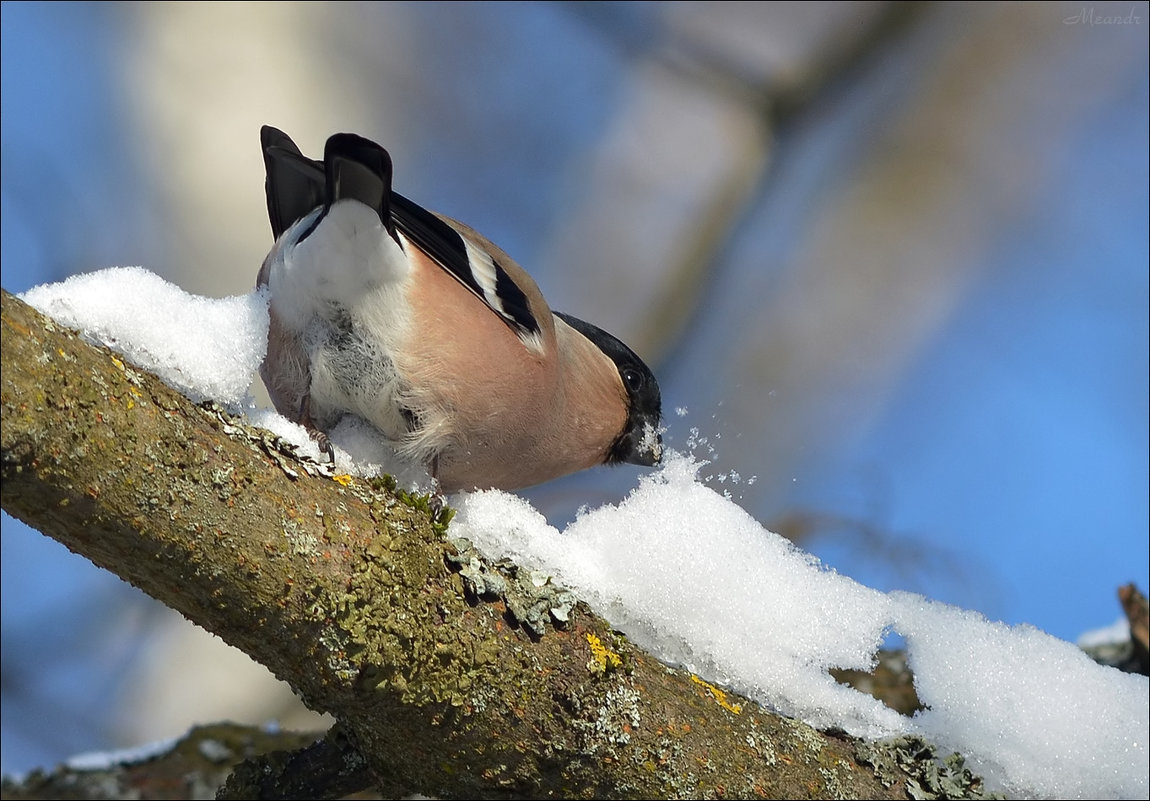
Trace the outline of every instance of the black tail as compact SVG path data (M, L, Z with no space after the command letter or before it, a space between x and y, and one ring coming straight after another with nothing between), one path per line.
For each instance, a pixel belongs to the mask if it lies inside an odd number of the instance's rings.
M341 133L330 136L325 146L324 163L326 178L325 208L329 207L338 200L347 199L357 200L375 210L388 232L394 236L394 226L391 219L391 201L392 163L388 152L376 143L354 134Z
M270 223L276 240L297 221L325 203L325 179L323 163L306 158L291 139L285 133L271 126L262 126L261 131L261 141L266 173L265 188Z

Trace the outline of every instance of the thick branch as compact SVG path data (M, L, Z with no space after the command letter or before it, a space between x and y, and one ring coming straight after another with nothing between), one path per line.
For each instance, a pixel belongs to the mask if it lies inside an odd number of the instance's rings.
M101 348L93 348L4 292L2 326L2 503L6 511L137 586L260 661L289 683L312 708L335 714L377 775L439 797L902 797L902 778L889 790L856 759L854 742L820 733L729 695L636 649L580 603L562 628L537 637L516 623L504 601L483 602L468 593L451 559L456 551L433 526L426 511L362 480L310 475L263 434L213 409L195 404Z

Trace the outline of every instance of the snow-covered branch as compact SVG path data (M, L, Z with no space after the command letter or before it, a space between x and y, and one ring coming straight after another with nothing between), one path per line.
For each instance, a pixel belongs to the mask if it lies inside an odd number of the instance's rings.
M886 788L873 769L859 764L855 740L820 733L802 723L772 714L684 671L672 669L630 644L580 603L571 608L563 625L537 636L513 617L509 599L478 599L459 573L460 558L425 505L380 483L310 474L275 439L209 405L197 405L103 349L93 347L6 293L3 297L3 509L127 580L254 657L292 685L311 707L333 713L375 772L424 793L446 796L666 797L772 796L902 797L902 777Z

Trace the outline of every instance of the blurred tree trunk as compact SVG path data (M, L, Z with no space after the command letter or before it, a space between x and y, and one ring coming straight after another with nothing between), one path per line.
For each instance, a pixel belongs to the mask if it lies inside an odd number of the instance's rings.
M507 575L498 596L476 596L500 573L449 543L425 502L391 491L384 482L328 476L294 459L271 433L254 429L209 404L197 405L102 348L95 348L4 292L2 315L2 501L4 510L138 587L269 667L315 709L330 712L340 722L330 737L313 748L248 767L228 790L235 797L303 795L335 797L369 785L388 795L416 792L442 797L904 797L908 774L875 767L873 747L772 714L638 650L580 602L558 626L528 626L515 616L533 605L546 616L555 596L527 597Z

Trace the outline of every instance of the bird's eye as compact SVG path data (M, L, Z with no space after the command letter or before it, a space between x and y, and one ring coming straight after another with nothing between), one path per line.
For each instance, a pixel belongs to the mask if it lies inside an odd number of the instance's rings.
M643 388L644 382L644 377L640 372L632 368L623 368L620 372L622 378L628 390L633 393L637 393Z

